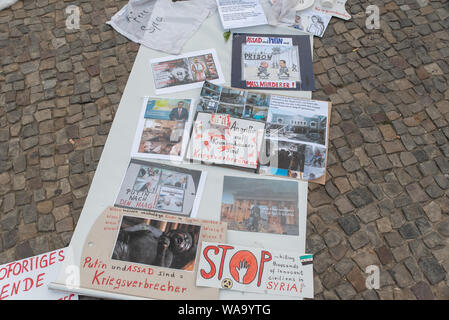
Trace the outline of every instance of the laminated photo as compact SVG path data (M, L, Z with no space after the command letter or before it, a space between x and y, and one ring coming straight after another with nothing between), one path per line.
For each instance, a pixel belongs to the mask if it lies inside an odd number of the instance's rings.
M203 81L209 81L213 83L224 83L224 78L214 49L200 51L193 52L177 56L172 56L154 59L150 61L156 94L163 94L180 91L203 87Z
M194 217L198 207L205 181L206 173L201 171L188 169L157 163L132 159L128 167L118 195L115 204L116 206L121 207L170 213L190 217Z
M189 99L153 98L145 97L143 103L142 110L140 115L132 150L132 157L155 159L163 159L175 161L180 161L184 158L184 154L188 143L188 137L192 122L193 114L192 110L193 100Z
M221 221L226 222L229 230L252 232L282 234L285 235L299 235L298 181L294 181L224 176L221 212Z
M278 90L289 90L310 91L315 90L310 38L308 35L279 35L263 34L233 33L231 87L247 89L254 88Z

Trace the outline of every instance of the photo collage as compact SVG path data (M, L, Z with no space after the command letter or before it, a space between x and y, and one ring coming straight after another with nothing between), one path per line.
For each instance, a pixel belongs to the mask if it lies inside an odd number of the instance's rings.
M200 190L204 178L201 171L185 169L143 161L137 160L132 160L127 171L120 191L116 201L116 206L146 210L151 210L176 214L191 216L194 203L197 199L197 194Z

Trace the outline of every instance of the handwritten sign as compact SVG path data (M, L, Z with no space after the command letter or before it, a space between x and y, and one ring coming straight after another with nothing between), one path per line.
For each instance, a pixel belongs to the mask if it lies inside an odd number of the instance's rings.
M306 255L295 252L285 252L274 250L248 247L218 243L203 242L201 252L196 284L200 286L214 287L224 289L291 296L306 298L313 298L313 255Z
M0 300L77 300L78 296L76 294L53 290L49 290L47 286L50 282L54 281L59 270L60 266L65 259L65 251L68 248L64 248L32 257L2 265L0 267Z

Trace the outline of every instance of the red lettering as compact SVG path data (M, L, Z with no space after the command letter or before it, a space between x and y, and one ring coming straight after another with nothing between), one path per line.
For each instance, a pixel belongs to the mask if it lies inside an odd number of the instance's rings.
M260 286L263 273L264 267L265 262L271 261L272 257L270 252L263 250L261 254L261 258L259 272L258 281L257 286L259 287Z
M86 264L90 263L91 262L91 258L90 257L86 257L84 261L83 268L85 268Z
M56 252L52 252L50 255L49 261L49 265L53 265L55 262L55 258Z
M30 290L33 286L34 282L31 278L25 278L24 280L25 286L24 292L25 290L25 292Z
M43 278L45 274L46 273L42 273L38 275L36 281L36 288L37 288L43 285L44 283L43 284L44 278Z
M65 258L63 250L60 250L58 253L59 256L59 260L57 261L63 261Z
M0 293L0 300L2 300L8 297L10 295L8 295L6 290L8 286L9 287L11 285L7 284L5 285L4 285L1 292Z
M223 267L226 254L228 249L234 249L234 247L233 246L225 245L219 245L218 247L222 249L223 249L222 257L221 259L219 271L218 278L218 280L221 280L223 272Z
M217 255L219 251L219 249L215 246L207 246L203 251L203 255L210 266L210 272L206 273L204 269L201 269L200 272L201 276L205 279L209 279L213 277L215 275L216 269L215 265L207 255L209 251L210 250L214 250L214 254Z

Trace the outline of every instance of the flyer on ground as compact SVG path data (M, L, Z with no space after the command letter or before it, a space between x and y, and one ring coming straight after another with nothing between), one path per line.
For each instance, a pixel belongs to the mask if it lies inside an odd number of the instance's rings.
M232 244L215 243L206 241L202 243L196 285L201 286L218 288L226 290L232 290L299 297L297 298L313 298L313 255L302 253L251 247Z

